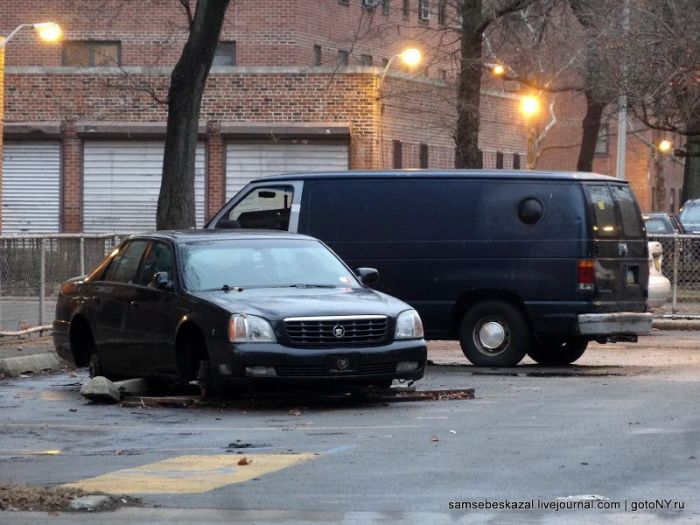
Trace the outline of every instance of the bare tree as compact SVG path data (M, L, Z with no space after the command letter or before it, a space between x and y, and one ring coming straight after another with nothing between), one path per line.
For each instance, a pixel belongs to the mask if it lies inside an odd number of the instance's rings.
M686 144L675 153L686 158L682 201L700 197L700 63L698 59L700 54L700 4L695 0L640 0L631 4L629 38L626 48L628 59L626 91L635 114L644 124L653 129L675 133L685 137Z
M195 227L194 177L196 145L202 97L223 23L229 0L198 0L193 13L190 0L179 0L186 12L190 27L189 37L179 60L172 73L168 97L168 115L162 179L157 211L157 228L162 230Z

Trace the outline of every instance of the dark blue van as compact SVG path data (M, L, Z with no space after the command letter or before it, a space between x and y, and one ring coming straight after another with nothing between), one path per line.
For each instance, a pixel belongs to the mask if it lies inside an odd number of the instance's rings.
M421 314L428 339L459 339L466 357L477 366L512 366L527 354L540 364L569 364L581 357L590 339L602 342L635 341L638 334L651 331L651 314L646 312L648 269L646 234L638 206L628 183L614 178L587 173L559 173L516 171L401 171L298 173L253 180L227 203L208 224L208 228L258 228L287 230L311 235L324 241L352 267L373 267L379 269L380 280L376 287L411 304Z

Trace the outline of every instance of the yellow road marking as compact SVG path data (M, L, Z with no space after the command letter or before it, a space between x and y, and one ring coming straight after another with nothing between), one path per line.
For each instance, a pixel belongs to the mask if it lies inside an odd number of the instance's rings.
M202 493L228 485L242 482L292 466L318 456L310 453L301 454L207 455L185 455L110 473L66 484L64 487L78 488L88 491L99 491L112 494ZM247 465L237 465L243 457L252 462Z

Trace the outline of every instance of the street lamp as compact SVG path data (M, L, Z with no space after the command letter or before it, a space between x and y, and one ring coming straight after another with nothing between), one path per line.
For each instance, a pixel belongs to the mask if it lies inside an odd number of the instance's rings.
M659 142L657 146L658 150L662 153L667 153L671 152L673 146L672 142L666 139L664 139Z
M534 169L536 161L536 150L537 130L534 118L540 111L540 101L538 97L534 95L526 95L521 98L519 108L521 113L525 119L528 127L527 134L527 169Z
M398 58L403 63L411 68L415 68L422 60L422 53L419 49L410 47L394 55L389 59L384 67L379 79L377 86L377 95L376 99L380 104L379 110L378 125L379 144L381 168L384 168L384 150L383 127L383 122L384 104L382 101L382 89L386 75L394 60Z
M4 100L4 70L5 48L8 42L23 28L30 27L36 31L40 39L47 42L55 42L61 39L62 33L60 26L53 22L46 22L34 24L22 24L18 26L6 37L0 36L0 182L2 181L3 145ZM0 214L0 226L3 217ZM1 197L1 188L0 190L0 199Z

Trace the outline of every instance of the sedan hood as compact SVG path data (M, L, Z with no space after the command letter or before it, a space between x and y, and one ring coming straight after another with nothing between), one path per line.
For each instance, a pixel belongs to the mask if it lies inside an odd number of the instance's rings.
M388 295L369 289L329 288L252 288L241 291L221 291L193 292L194 296L215 304L232 313L245 313L262 317L272 321L293 317L365 315L384 315L395 318L400 312L412 308L405 303Z

